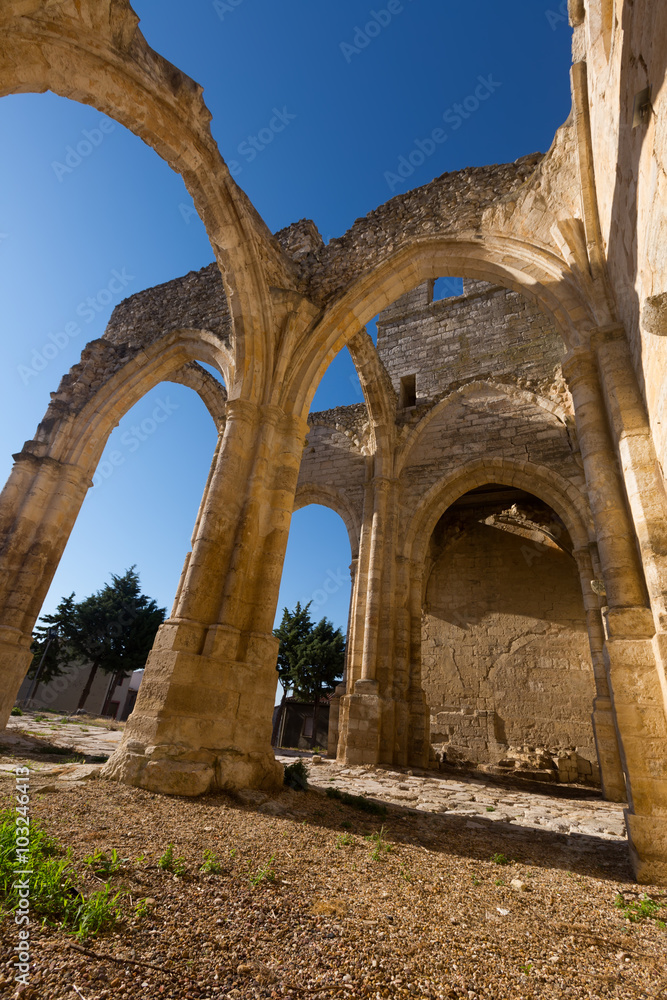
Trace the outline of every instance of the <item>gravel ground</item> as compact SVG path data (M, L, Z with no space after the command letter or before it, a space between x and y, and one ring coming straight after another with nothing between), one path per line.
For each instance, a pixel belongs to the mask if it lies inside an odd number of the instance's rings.
M629 922L614 901L620 892L629 903L646 892L667 907L667 890L633 884L626 843L615 832L571 835L454 810L429 811L415 807L433 779L394 772L363 769L356 784L379 783L389 804L392 788L401 806L388 804L386 816L370 815L322 793L331 776L341 789L356 776L337 773L334 764L309 766L316 789L273 796L250 792L190 799L164 797L100 780L81 780L96 768L43 764L41 773L33 772L31 814L70 851L85 895L101 886L82 860L95 849L116 850L125 863L109 881L114 890L124 890L123 923L81 943L62 930L33 923L30 986L16 988L12 964L17 931L11 915L0 922L5 961L0 967L0 997L28 1000L107 1000L118 997L191 999L207 997L442 998L667 998L667 932L651 919ZM157 862L170 842L185 862L180 877L159 869ZM482 790L472 783L473 800L454 790L463 804L494 793L513 802L508 789ZM199 872L205 850L213 851L223 868L219 875ZM13 806L13 776L0 780L0 805ZM0 766L19 763L19 746L11 748ZM137 916L133 904L147 898L144 915Z
M631 900L648 888L633 885L625 844L593 838L573 849L562 834L522 830L470 829L465 818L420 815L390 809L383 820L313 792L291 792L261 803L219 795L197 800L168 798L96 780L67 783L67 791L34 794L32 811L79 862L96 847L130 859L110 884L129 893L124 924L79 946L70 935L50 927L34 929L31 986L16 993L9 961L5 967L0 995L50 1000L80 997L97 1000L120 996L156 998L251 997L490 997L496 1000L541 997L659 997L667 972L664 962L667 934L652 921L629 923L613 903L618 891ZM156 862L170 841L186 862L181 878L160 870ZM215 876L198 872L206 848L221 860L224 872ZM10 955L17 929L8 917L2 924L4 954ZM149 897L148 913L137 920L130 902ZM81 875L81 889L100 888L90 875ZM490 859L500 851L513 861L501 865ZM384 826L382 844L366 840ZM664 891L647 889L664 901Z

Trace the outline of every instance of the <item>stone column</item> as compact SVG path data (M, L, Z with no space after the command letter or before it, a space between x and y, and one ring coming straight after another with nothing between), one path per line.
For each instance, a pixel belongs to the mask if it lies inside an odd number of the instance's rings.
M175 615L161 627L147 663L145 677L120 747L105 766L104 775L159 792L194 795L218 788L279 787L282 783L282 769L275 761L271 747L271 721L277 677L275 669L278 644L272 633L282 568L301 457L308 424L278 409L231 400L223 441L203 505L197 534Z
M595 353L604 398L613 436L618 453L619 464L640 549L649 596L659 630L667 631L667 497L655 454L647 415L638 384L628 343L622 326L597 330L591 337L591 346Z
M591 344L595 353L609 419L618 454L618 460L640 549L646 583L657 632L653 640L665 708L667 712L667 494L655 451L646 411L637 380L630 350L623 326L599 329L592 335Z
M647 595L639 556L605 416L605 409L595 364L589 352L574 352L563 364L563 372L573 399L578 440L583 461L589 499L595 524L598 549L610 608L629 607L636 608L638 616L644 619L649 629L651 620L647 605Z
M594 579L594 570L590 552L587 546L574 550L572 554L579 569L596 690L596 694L593 704L592 721L604 797L609 801L625 802L627 798L625 783L604 657L604 633L600 601L591 584Z
M374 477L367 492L365 516L359 555L360 568L355 625L355 645L358 650L361 644L361 675L348 680L348 693L341 699L338 759L348 764L379 763L383 720L391 727L393 720L386 719L391 707L387 701L387 692L381 691L377 675L378 645L381 614L386 617L387 608L383 604L387 589L383 578L387 571L386 553L391 503L395 489L395 482L384 477ZM360 612L363 606L363 640L358 634ZM372 517L368 518L368 500L372 500Z
M667 883L667 726L658 667L653 641L655 630L636 542L622 487L619 467L612 446L596 364L589 352L573 352L563 368L573 397L578 433L608 604L604 610L605 642L604 655L628 796L629 808L626 813L630 850L638 882Z
M208 496L212 479L213 479L217 465L220 451L222 444L223 436L222 431L218 437L209 472L200 504L197 516L191 537L191 545L194 547ZM180 577L173 603L171 615L173 619L176 615L187 574L192 553L192 550L186 555Z
M15 465L0 498L0 660L2 675L0 695L0 729L5 727L19 689L32 660L30 648L34 626L87 491L92 484L87 470L35 453L40 445L34 442L35 452L25 449L15 456Z
M333 695L330 700L327 751L328 756L336 757L338 748L339 730L340 700L347 692L347 678L349 670L350 647L353 637L353 611L355 604L355 592L358 558L354 557L350 563L351 591L347 630L344 671L342 680L336 687Z

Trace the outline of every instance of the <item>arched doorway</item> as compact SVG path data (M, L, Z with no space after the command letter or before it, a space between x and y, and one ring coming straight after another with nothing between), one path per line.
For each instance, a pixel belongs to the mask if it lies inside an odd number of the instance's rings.
M523 489L492 482L472 489L455 500L440 517L431 536L426 562L422 628L422 682L430 712L431 742L439 759L450 765L480 766L484 770L519 773L542 779L599 784L599 772L591 717L595 685L578 565L572 555L573 543L562 520L547 503Z

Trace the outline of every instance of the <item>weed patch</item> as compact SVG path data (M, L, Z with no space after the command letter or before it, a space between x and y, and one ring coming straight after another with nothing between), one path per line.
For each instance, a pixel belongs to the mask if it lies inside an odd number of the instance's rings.
M184 864L185 859L181 856L177 857L174 856L174 847L173 843L169 843L166 849L158 860L157 864L160 869L178 876L182 876L187 872Z
M256 887L265 882L272 883L276 882L276 874L272 865L276 855L272 855L266 864L260 867L253 873L248 875L251 886Z
M298 760L293 764L289 765L284 768L284 785L298 791L303 791L307 790L308 784L308 772L302 760Z
M615 906L621 909L625 918L634 923L649 919L655 920L657 925L663 929L667 926L665 921L658 919L658 915L665 907L652 898L645 894L638 900L631 901L627 901L621 893L618 893L615 899Z
M199 870L202 873L219 875L224 873L224 869L214 853L210 850L206 849L203 855L203 862Z
M72 930L78 939L82 940L116 924L122 916L119 904L122 892L112 894L108 885L86 898L78 887L70 850L62 858L62 847L36 822L32 822L30 828L30 843L26 870L30 870L30 909L46 922ZM11 912L19 906L19 888L15 884L14 856L15 848L15 818L12 812L0 813L0 891L4 908Z
M508 865L512 864L512 860L502 853L498 852L491 855L491 861L499 865Z

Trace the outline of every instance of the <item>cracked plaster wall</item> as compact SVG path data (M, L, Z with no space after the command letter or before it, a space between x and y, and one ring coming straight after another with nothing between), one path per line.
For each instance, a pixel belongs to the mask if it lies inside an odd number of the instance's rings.
M597 777L597 761L590 718L595 690L579 576L574 560L566 551L543 536L538 542L531 527L499 522L485 509L465 513L464 517L445 516L447 523L439 532L437 552L428 582L423 615L422 654L422 678L431 712L431 739L436 748L451 757L478 762L496 762L507 755L508 748L545 748L556 755L572 748L579 758L580 779L591 781Z

